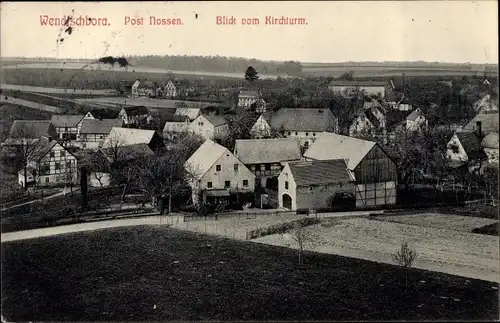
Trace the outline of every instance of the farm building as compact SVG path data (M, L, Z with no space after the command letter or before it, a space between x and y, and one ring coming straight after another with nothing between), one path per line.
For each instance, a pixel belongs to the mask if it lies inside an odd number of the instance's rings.
M348 160L348 168L354 175L356 186L356 206L360 208L395 204L397 192L397 169L395 164L381 147L375 142L324 132L318 138L304 154L305 160L326 160L343 159Z
M390 82L378 81L361 81L359 80L355 81L337 80L333 80L328 86L329 89L335 93L341 95L350 96L354 91L364 92L368 95L372 95L379 96L383 99L387 93L390 86Z
M456 169L464 167L467 167L468 171L472 173L476 171L481 173L483 168L486 164L487 156L481 144L482 138L475 132L457 132L452 137L448 143L446 153L448 161L448 166Z
M188 132L189 126L191 122L188 116L180 115L175 115L165 122L163 130L163 137L166 139L175 140L180 135Z
M129 106L127 107L123 107L119 113L119 117L122 119L125 125L133 124L137 124L141 122L151 122L152 118L149 110L144 106Z
M407 131L420 131L427 128L428 124L428 120L420 109L421 108L417 108L409 114L406 118L405 126Z
M110 148L115 148L139 144L145 144L154 151L156 151L164 147L163 138L157 132L153 130L149 130L129 128L113 127L107 137L104 141L102 147L103 149Z
M80 140L82 148L93 149L97 149L104 141L110 132L113 127L123 127L123 120L119 118L115 119L92 119L84 120L81 127L80 132Z
M492 133L499 133L499 112L495 113L482 113L478 114L468 123L463 127L462 131L467 132L474 132L479 131L483 136Z
M253 138L262 138L269 137L271 134L271 125L270 127L272 114L265 112L267 113L262 113L256 120L253 124L250 130L250 133Z
M238 108L240 108L249 109L252 105L252 104L256 103L259 98L260 98L260 93L257 91L253 91L243 90L239 92L238 99L238 105L237 103Z
M55 140L45 137L39 138L39 147L28 161L27 173L28 180L27 184L36 183L40 186L47 186L68 183L76 184L78 176L77 161L75 156ZM19 183L21 186L25 185L24 169L18 173Z
M352 209L355 205L355 181L354 176L348 169L345 159L338 159L336 160L321 160L294 162L290 162L286 163L278 179L278 187L279 207L291 210L310 209L332 209L338 207L346 207L350 200Z
M270 127L277 130L282 133L284 137L288 137L297 139L302 147L306 149L313 143L315 142L317 136L323 132L330 132L334 133L338 132L338 120L331 110L327 109L299 108L284 108L286 109L281 109L271 115L270 122Z
M253 193L255 186L255 175L232 153L226 148L210 140L206 140L186 162L185 165L186 171L191 174L193 178L190 182L192 190L192 198L195 205L202 203L216 203L220 201L228 201L240 194Z
M256 181L260 183L261 187L271 187L268 182L271 178L279 176L285 162L290 161L297 161L302 159L299 143L294 138L276 138L274 139L236 139L235 144L234 155L238 158L255 174Z
M177 95L177 91L176 87L172 81L170 79L164 87L164 91L163 95L166 97L171 98L175 98Z
M34 139L42 137L42 136L54 138L58 138L58 134L55 128L52 124L50 120L14 120L12 124L9 132L8 137L4 143L4 145L12 144L22 139Z
M386 129L386 118L385 114L387 113L383 107L376 101L372 101L370 102L364 102L363 107L358 110L354 115L355 118L351 124L349 128L349 135L354 136L355 134L377 132L382 131Z
M201 109L199 108L176 108L176 110L174 114L176 116L187 116L191 122L192 121L195 120L200 114L201 116Z
M58 138L62 140L74 141L79 139L79 133L83 123L83 120L90 120L95 119L90 112L85 115L52 115L51 122L55 129L58 134Z
M221 115L211 114L205 115L200 115L189 125L188 129L189 131L199 135L206 139L212 139L221 138L227 135L229 129L229 125L227 119Z

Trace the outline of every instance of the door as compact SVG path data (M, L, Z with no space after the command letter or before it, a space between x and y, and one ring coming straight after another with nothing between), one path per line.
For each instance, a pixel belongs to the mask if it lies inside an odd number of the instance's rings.
M282 203L283 207L291 210L292 208L292 199L289 195L285 193L282 197Z

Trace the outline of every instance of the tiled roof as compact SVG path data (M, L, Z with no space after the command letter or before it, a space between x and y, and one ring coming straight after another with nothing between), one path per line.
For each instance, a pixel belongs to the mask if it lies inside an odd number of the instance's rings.
M201 113L199 108L177 108L175 112L175 115L178 116L185 116L189 117L190 120L192 120L196 119L199 115Z
M355 81L343 80L334 80L329 83L330 86L381 86L389 86L389 83L384 81L363 81L359 80Z
M241 139L235 141L235 155L245 164L277 163L287 161L300 160L301 158L300 146L297 140L293 138L277 138L273 139Z
M415 121L419 116L424 117L425 117L423 113L418 109L417 109L413 111L406 117L406 120L413 121Z
M347 168L346 161L343 159L337 159L335 160L329 160L319 161L319 160L307 162L301 162L289 163L292 176L297 186L307 186L324 184L355 181Z
M379 128L381 123L379 119L374 115L372 110L370 109L366 110L365 109L364 113L367 118L370 122L375 128Z
M52 115L51 122L55 127L77 127L78 123L82 121L82 119L86 116L82 115Z
M481 146L484 148L495 149L499 149L499 134L497 133L491 133L486 136L483 139L481 143Z
M216 143L211 140L206 140L190 157L186 162L185 166L192 174L196 179L201 179L205 174L221 156L225 153L230 154L231 152L226 148Z
M481 138L477 136L477 134L473 132L457 132L456 135L469 158L485 158L487 157L481 145Z
M20 138L38 138L42 136L57 136L57 135L51 125L51 120L14 120L10 129L9 138L15 139Z
M122 119L104 119L100 120L96 119L86 119L82 121L82 125L80 133L85 134L108 134L113 127L120 127L124 124Z
M481 122L481 127L483 132L487 134L493 132L499 132L499 113L478 114L468 123L464 126L463 131L476 131L476 122L479 121Z
M204 115L205 118L215 127L229 123L228 122L228 121L224 116L220 115Z
M323 160L344 159L348 160L348 169L353 171L356 167L376 144L375 142L355 138L331 133L323 132L318 138L309 148L304 154L304 157L319 160Z
M282 129L285 131L301 131L322 132L324 131L331 132L335 130L335 117L331 111L327 109L317 109L311 108L307 109L303 108L285 108L279 110L272 115L271 120L271 126L277 129Z
M141 143L143 144L135 144L126 146L118 147L116 152L113 148L105 148L101 150L104 156L111 162L114 157L115 152L120 156L120 160L130 161L139 158L149 157L154 155L154 153L147 144Z
M108 136L105 140L103 144L103 148L107 148L117 146L124 146L144 143L145 144L149 144L153 138L155 134L155 130L149 130L129 128L113 127L110 132Z
M258 97L260 96L258 91L242 90L239 92L239 96L243 96Z
M133 116L144 115L149 114L149 113L148 109L144 106L130 106L126 107L123 107L128 117L129 116Z

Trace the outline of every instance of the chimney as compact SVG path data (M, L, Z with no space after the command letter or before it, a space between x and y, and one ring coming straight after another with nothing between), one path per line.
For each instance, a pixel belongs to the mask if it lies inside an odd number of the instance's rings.
M481 137L482 135L482 122L480 121L476 121L476 132L477 136Z

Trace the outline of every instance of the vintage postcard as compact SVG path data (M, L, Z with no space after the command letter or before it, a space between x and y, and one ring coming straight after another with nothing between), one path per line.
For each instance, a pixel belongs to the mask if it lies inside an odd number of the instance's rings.
M498 225L499 183L498 2L491 0L436 1L207 1L133 2L1 2L0 118L1 312L2 322L89 321L499 321L500 259Z

